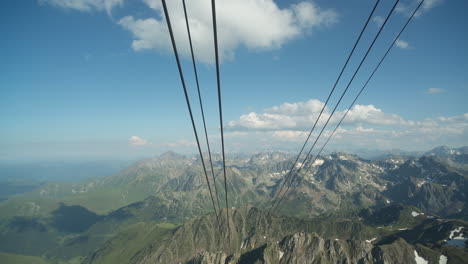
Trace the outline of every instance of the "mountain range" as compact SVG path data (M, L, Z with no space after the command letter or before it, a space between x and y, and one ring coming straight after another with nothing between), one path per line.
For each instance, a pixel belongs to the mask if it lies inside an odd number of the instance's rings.
M32 258L38 263L164 263L423 263L421 259L430 263L461 263L466 259L467 213L468 148L438 147L419 156L391 155L371 160L347 153L332 153L307 161L304 165L310 169L299 174L279 210L270 211L271 203L281 188L285 176L293 165L294 157L288 153L274 152L231 156L227 163L229 216L226 222L226 209L219 215L212 213L212 205L199 158L169 152L156 157L139 161L112 175L93 178L80 183L40 183L24 193L8 196L0 205L0 260ZM225 209L221 156L213 155L215 176L220 206ZM214 185L209 171L210 184Z

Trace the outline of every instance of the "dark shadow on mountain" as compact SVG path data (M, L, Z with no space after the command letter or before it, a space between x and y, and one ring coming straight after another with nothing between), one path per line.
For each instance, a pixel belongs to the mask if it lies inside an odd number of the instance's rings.
M380 208L375 209L367 208L360 211L359 215L365 219L366 224L375 225L388 225L392 223L397 222L404 207L399 204L396 204Z
M267 244L262 245L262 246L241 255L240 260L239 258L239 263L263 263L264 261L264 251L267 246Z
M52 212L52 221L51 225L58 230L62 232L71 233L77 233L86 231L89 227L104 217L99 215L98 215L91 211L81 206L75 205L68 206L62 203L61 203L59 208Z
M40 223L38 218L15 216L9 223L9 227L19 232L22 232L28 230L33 230L41 232L43 232L47 231L47 229L45 225L41 223Z
M81 236L79 236L68 240L64 242L64 246L72 246L78 244L83 244L89 241L89 236L85 235Z
M131 212L128 212L126 207L122 208L121 208L110 213L107 217L113 219L119 220L123 220L128 219L134 216ZM142 204L144 202L137 202ZM136 208L140 208L142 207L138 207ZM135 204L137 204L136 202Z

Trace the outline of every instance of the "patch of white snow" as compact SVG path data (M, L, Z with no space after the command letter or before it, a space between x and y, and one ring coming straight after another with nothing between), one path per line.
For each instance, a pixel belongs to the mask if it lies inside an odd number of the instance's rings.
M457 239L453 237L455 234L456 233L460 233L463 228L464 227L461 227L457 228L451 231L450 236L449 234L449 239Z
M449 239L447 242L448 246L463 247L461 248L465 247L465 243L467 240L468 239L464 237L462 231L463 227L459 227L451 231L450 236L449 234ZM455 233L458 233L458 236L455 236Z
M447 262L447 257L445 255L441 255L439 259L439 264L446 264Z
M284 251L283 253L280 249L279 252L279 259L281 259L284 254Z
M428 264L428 261L427 261L423 258L419 256L416 250L414 250L415 258L416 263L419 264Z
M411 215L414 217L416 217L420 215L424 215L424 213L418 213L414 211L412 211Z
M312 166L315 167L322 165L324 162L325 161L321 159L317 159L313 162Z

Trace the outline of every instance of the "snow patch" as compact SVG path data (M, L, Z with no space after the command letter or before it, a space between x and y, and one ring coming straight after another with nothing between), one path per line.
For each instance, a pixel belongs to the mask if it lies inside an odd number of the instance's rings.
M344 156L339 156L338 158L341 160L350 160Z
M462 229L464 228L462 226L451 231L450 236L449 234L449 239L446 243L450 246L459 247L465 247L465 242L468 240L463 235ZM459 233L458 236L455 237L455 233Z
M449 239L457 239L464 238L460 235L459 237L452 237L456 234L454 233L460 233L463 228L464 227L461 227L457 228L451 231L450 236L449 234Z
M312 166L314 167L322 165L324 162L325 161L321 159L317 159L313 162Z
M447 262L447 257L445 255L441 255L439 259L439 264L446 264Z
M390 202L387 198L386 203L389 204L390 204Z
M428 264L428 261L427 261L423 258L419 256L416 250L414 250L415 258L416 263L419 264Z
M424 215L424 213L418 213L414 211L412 211L411 215L414 217L416 217L420 215Z
M377 239L376 237L374 238L373 238L369 240L365 240L367 243L371 243Z
M280 260L283 256L284 254L285 253L280 250L279 251L279 258Z

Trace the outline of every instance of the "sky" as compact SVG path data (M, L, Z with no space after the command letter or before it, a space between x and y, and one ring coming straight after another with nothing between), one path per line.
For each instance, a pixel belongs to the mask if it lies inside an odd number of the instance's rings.
M17 160L96 158L134 158L154 155L169 150L185 153L197 153L196 145L160 1L156 0L22 0L0 2L0 59L0 161ZM230 153L273 150L298 151L314 122L375 2L370 0L331 1L327 0L217 0L217 7L223 111L226 151ZM426 0L327 147L328 151L351 151L359 149L391 150L427 150L440 145L456 147L468 145L468 66L467 1ZM219 121L210 0L186 0L207 120L208 134L215 153L220 151ZM334 127L418 3L418 0L401 0L330 122L318 144L320 146ZM181 1L167 0L199 134L203 132ZM318 125L321 129L369 45L393 5L394 0L381 0L364 35Z

